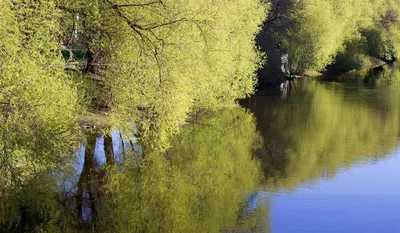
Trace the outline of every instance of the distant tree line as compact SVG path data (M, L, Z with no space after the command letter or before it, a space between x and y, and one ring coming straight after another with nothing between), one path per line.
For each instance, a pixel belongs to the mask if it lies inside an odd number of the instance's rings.
M399 15L400 5L397 0L289 0L285 1L277 0L270 0L271 8L269 15L263 26L263 31L258 35L257 42L268 55L268 61L261 71L261 82L279 82L282 77L280 70L280 56L286 52L289 56L289 66L292 73L301 75L330 70L337 72L368 67L378 64L382 61L393 61L400 56L400 20Z

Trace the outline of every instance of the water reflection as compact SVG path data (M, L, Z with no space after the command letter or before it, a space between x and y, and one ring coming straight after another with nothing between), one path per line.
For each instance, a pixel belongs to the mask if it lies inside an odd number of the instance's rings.
M336 83L322 83L318 81L303 80L296 83L297 92L291 92L290 98L281 99L277 96L259 96L243 101L243 105L250 109L255 115L257 119L257 127L263 136L264 146L258 153L258 158L262 161L267 187L272 190L292 189L302 184L314 181L321 177L333 178L338 170L344 167L349 167L356 163L375 161L385 156L398 145L398 139L400 126L399 115L400 93L394 86L386 86L379 89L366 89L359 85Z
M182 133L174 141L172 147L165 152L144 152L135 144L134 140L122 139L116 131L108 137L95 133L88 133L82 146L76 153L77 158L72 167L65 167L39 182L32 181L30 186L23 187L22 192L12 196L28 200L17 209L14 216L9 215L10 225L3 225L6 231L107 232L269 232L268 207L258 199L256 192L260 184L260 164L252 155L254 151L260 148L260 136L257 132L253 115L240 107L211 113L204 113L182 129ZM38 194L44 190L48 195L39 198Z
M115 171L110 177L107 187L108 193L112 198L107 201L107 206L112 208L113 214L111 218L107 217L104 221L108 226L112 225L117 232L217 232L221 231L230 232L269 232L268 209L251 196L247 198L248 194L256 191L260 180L260 171L258 161L252 158L252 152L259 147L259 136L256 131L253 115L241 109L237 108L215 113L205 116L200 120L186 126L170 148L166 153L148 153L140 167L135 163L126 164L122 171ZM250 200L251 205L245 200Z
M284 205L288 199L280 191L293 193L295 202L300 205L305 199L292 192L322 179L332 179L343 170L361 164L382 164L381 160L391 155L393 150L399 147L400 117L400 90L392 81L386 82L381 76L362 81L350 79L345 83L302 80L292 84L283 95L256 96L240 102L245 108L226 109L214 112L201 112L190 120L173 142L171 148L164 152L144 151L137 143L134 137L123 138L117 129L109 135L92 132L87 133L84 141L75 154L76 160L63 162L63 166L50 172L43 172L6 196L0 204L0 232L23 232L32 231L55 232L271 232L278 222L271 222L272 209L282 207L281 216L288 216L289 207ZM309 199L310 203L324 199L317 196ZM340 222L341 212L332 221ZM349 204L345 199L341 196L343 203ZM324 209L336 207L328 205Z

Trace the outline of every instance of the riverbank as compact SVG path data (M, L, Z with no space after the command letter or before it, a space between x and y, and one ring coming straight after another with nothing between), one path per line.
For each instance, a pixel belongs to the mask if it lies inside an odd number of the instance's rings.
M372 57L368 56L364 56L361 60L361 58L354 61L349 63L351 64L337 63L327 66L326 71L322 72L323 77L324 76L334 76L348 74L354 73L363 72L367 70L371 70L388 65L393 63L393 61L385 61Z
M110 127L110 120L107 112L97 110L99 111L89 111L79 117L78 121L80 126L83 130L90 130L95 129L93 130L98 130Z

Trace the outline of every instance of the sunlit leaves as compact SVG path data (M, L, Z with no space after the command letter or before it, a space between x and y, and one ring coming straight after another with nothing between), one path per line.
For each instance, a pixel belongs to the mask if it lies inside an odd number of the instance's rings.
M1 22L5 24L0 27L0 37L5 38L0 40L0 91L1 113L0 117L1 123L0 132L1 184L2 188L20 184L39 172L52 166L63 156L69 153L76 142L78 104L76 92L70 80L63 72L63 63L57 51L58 45L55 36L58 27L55 18L57 14L52 1L14 1L2 1L0 10Z
M84 23L84 39L97 63L106 65L92 69L104 75L107 92L107 103L111 108L111 117L114 124L121 125L134 122L139 129L142 142L152 149L166 149L171 136L177 133L179 128L185 121L194 108L199 107L215 108L225 105L232 105L236 99L252 93L256 82L255 73L261 61L261 55L255 46L254 38L267 12L267 6L257 0L213 1L209 0L193 1L168 0L151 2L147 1L117 0L112 1L98 0L87 5L85 1L68 2L63 0L61 9L67 8L66 15L71 16L71 9L79 15Z
M289 65L292 73L301 74L314 71L324 71L327 66L335 62L336 56L346 51L337 62L349 63L352 59L342 59L343 56L352 57L360 63L364 57L371 56L377 59L392 60L399 56L399 9L397 1L389 0L380 0L376 1L366 0L298 0L284 1L269 0L272 4L271 13L265 27L265 32L259 36L260 43L269 54L278 57L287 52L289 56ZM272 58L266 69L276 69L280 67ZM282 48L274 48L278 42L282 42ZM349 68L352 64L342 64ZM265 77L271 80L275 77Z

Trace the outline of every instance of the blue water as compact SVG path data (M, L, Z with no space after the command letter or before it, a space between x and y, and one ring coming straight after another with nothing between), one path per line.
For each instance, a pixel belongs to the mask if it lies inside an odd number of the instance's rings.
M261 196L270 198L271 208L271 222L272 232L277 233L300 232L350 233L359 232L381 233L385 232L389 233L400 232L400 148L390 154L390 159L378 161L373 164L361 164L340 172L333 179L322 179L315 183L306 187L301 187L292 192L275 194L271 198L269 193L260 193Z

